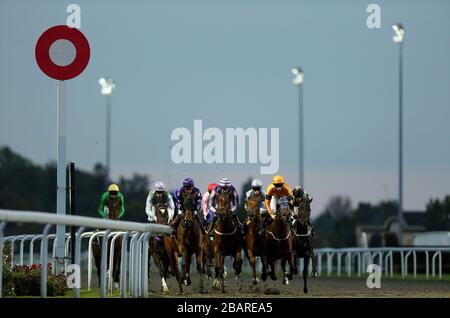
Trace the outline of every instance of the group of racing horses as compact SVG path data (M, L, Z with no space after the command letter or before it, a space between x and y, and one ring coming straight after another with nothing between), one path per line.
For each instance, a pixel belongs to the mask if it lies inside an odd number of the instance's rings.
M283 284L287 285L297 271L297 258L304 258L303 273L304 293L308 293L307 282L309 261L314 258L314 252L312 246L312 231L309 221L311 211L310 207L311 199L293 198L295 205L299 207L299 211L292 226L292 209L287 202L280 201L275 212L275 217L263 233L257 233L262 219L260 211L260 197L251 195L247 200L246 230L244 236L240 230L239 225L233 220L229 195L222 193L218 193L216 215L218 219L214 228L209 235L204 235L196 215L196 204L195 199L191 193L184 193L183 198L183 205L182 220L174 236L160 236L151 238L149 244L149 257L153 258L159 272L161 280L161 292L165 293L169 291L166 280L170 275L174 275L178 284L180 294L184 293L182 285L191 285L190 270L194 253L196 260L196 269L200 276L199 293L205 293L205 274L209 279L213 279L212 266L215 274L212 286L225 293L225 283L226 269L224 265L225 256L233 257L233 267L236 279L239 279L243 264L242 249L247 257L252 270L252 282L255 286L258 282L256 267L256 261L259 256L262 263L261 279L265 282L268 276L273 280L277 280L275 262L280 259L283 273ZM120 271L120 252L121 240L116 240L113 267L109 271L113 275L115 286L118 286ZM157 223L168 224L167 204L162 203L156 205L156 213ZM118 203L110 199L109 206L109 219L118 219ZM99 272L101 251L100 245L92 247L97 268ZM182 267L180 272L178 260L182 257ZM316 275L314 261L312 275ZM288 272L285 263L289 264Z

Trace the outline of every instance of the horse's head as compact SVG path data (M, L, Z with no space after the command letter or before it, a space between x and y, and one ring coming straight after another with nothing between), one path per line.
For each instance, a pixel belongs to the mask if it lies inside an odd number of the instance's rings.
M193 192L186 192L182 194L183 200L183 207L186 212L186 210L195 211L196 209L196 201L192 193Z
M110 195L108 201L108 210L109 210L108 214L108 218L113 220L117 220L119 219L120 201L119 197L117 193L110 193Z
M185 228L193 227L192 226L193 224L195 219L194 214L192 210L184 210L183 213L182 223Z
M298 214L299 219L302 224L306 223L310 219L311 211L311 203L313 199L308 196L310 195L306 192L302 194L302 196L298 198L294 198L294 205L298 206L299 216Z
M228 216L231 208L229 194L225 192L220 192L216 194L217 196L217 206L216 213L219 218L224 219Z
M278 203L276 212L275 216L275 220L277 220L287 224L288 223L289 223L291 218L292 212L289 206L289 201L285 198L281 198Z
M261 200L260 196L254 193L252 193L248 198L246 203L247 207L247 217L251 220L258 219L260 215L259 210Z
M157 223L162 224L167 224L168 222L169 217L168 212L168 204L166 203L161 202L157 202L157 204L155 204L155 214L157 221Z

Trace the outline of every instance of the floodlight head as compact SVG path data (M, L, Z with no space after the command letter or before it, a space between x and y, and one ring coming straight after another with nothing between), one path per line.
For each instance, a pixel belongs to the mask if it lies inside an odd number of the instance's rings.
M402 24L398 23L396 25L395 23L392 27L395 33L395 34L393 37L393 41L396 43L402 43L404 38L405 32L404 28L403 28Z
M101 86L101 94L104 95L110 95L115 87L115 84L112 78L106 78L108 79L102 78L99 79L99 83Z
M298 86L302 84L304 79L304 74L303 70L299 67L294 67L296 68L292 68L291 71L294 76L294 78L292 81L295 86Z

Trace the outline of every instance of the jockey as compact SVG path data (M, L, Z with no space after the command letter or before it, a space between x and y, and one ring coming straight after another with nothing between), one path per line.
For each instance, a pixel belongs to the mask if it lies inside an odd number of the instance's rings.
M239 197L237 192L234 186L233 186L228 178L222 178L219 183L219 185L215 187L211 193L209 203L209 208L214 214L213 220L210 224L207 233L208 237L214 228L217 220L216 212L217 206L217 193L227 193L230 199L231 210L231 214L234 221L239 227L242 234L242 225L237 216L236 212L239 206Z
M193 195L196 203L195 212L199 222L200 228L202 229L202 233L204 227L202 218L198 212L196 211L200 211L201 207L201 199L202 199L200 190L194 186L194 182L191 178L187 178L183 180L183 186L176 190L175 198L176 206L178 210L178 214L176 217L172 226L172 234L175 235L179 224L183 217L182 214L184 210L183 203L184 198L184 194L189 193Z
M313 198L308 195L310 194L306 192L299 186L297 186L293 189L292 194L293 198L301 198L300 203L297 203L294 199L294 214L296 219L300 218L299 217L299 210L304 207L305 204L308 204L312 202ZM315 233L313 226L312 226L310 218L308 218L307 223L311 228L312 234L314 237Z
M291 190L288 184L284 182L284 177L280 175L277 175L273 177L272 183L268 187L266 192L265 203L264 201L268 213L264 215L263 221L261 223L261 227L258 234L262 235L264 232L270 220L270 217L275 220L275 213L277 208L277 204L280 199L284 197L288 201L290 206L293 206L292 199Z
M217 185L216 183L210 183L208 186L208 190L203 195L201 204L204 218L207 224L211 223L212 220L214 216L214 212L213 211L209 209L209 202L211 193Z
M168 204L167 210L168 214L168 224L173 217L175 206L171 195L167 190L166 192L166 187L164 183L160 181L156 181L153 188L148 195L146 202L146 213L148 216L148 221L151 223L156 223L157 221L155 213L157 212L155 206L158 204Z
M260 203L259 210L262 216L266 211L264 203L265 199L265 193L262 189L263 184L260 180L256 179L254 179L251 184L251 189L246 192L246 196L244 208L248 213L247 202L250 196L255 196L259 197ZM247 222L245 223L244 224L244 234L246 231L246 227L248 226Z
M98 210L99 215L103 218L107 220L109 214L108 205L109 198L118 197L120 201L120 203L119 218L123 218L122 217L125 213L124 199L123 195L120 191L118 185L114 184L111 184L106 192L103 193Z

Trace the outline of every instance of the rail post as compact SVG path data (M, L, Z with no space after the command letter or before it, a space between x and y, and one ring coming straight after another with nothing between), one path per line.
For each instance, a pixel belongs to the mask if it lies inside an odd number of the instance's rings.
M53 225L51 224L47 224L44 229L42 236L41 247L41 297L46 299L47 295L47 269L48 247L48 235L50 230Z
M78 230L75 235L75 245L71 246L75 246L74 257L74 264L78 265L80 268L80 276L81 274L81 236L85 229L85 227L81 226ZM73 291L74 293L74 297L79 299L80 295L80 288L75 287Z
M127 283L127 265L128 261L127 254L127 249L128 237L130 233L129 231L125 231L124 237L122 241L121 258L121 273L120 292L121 298L125 298L127 295L126 296L127 287L126 289Z
M101 298L105 298L106 294L106 280L107 262L108 246L108 242L109 234L111 230L107 229L104 234L103 237L101 251L101 265L100 286L100 296Z

